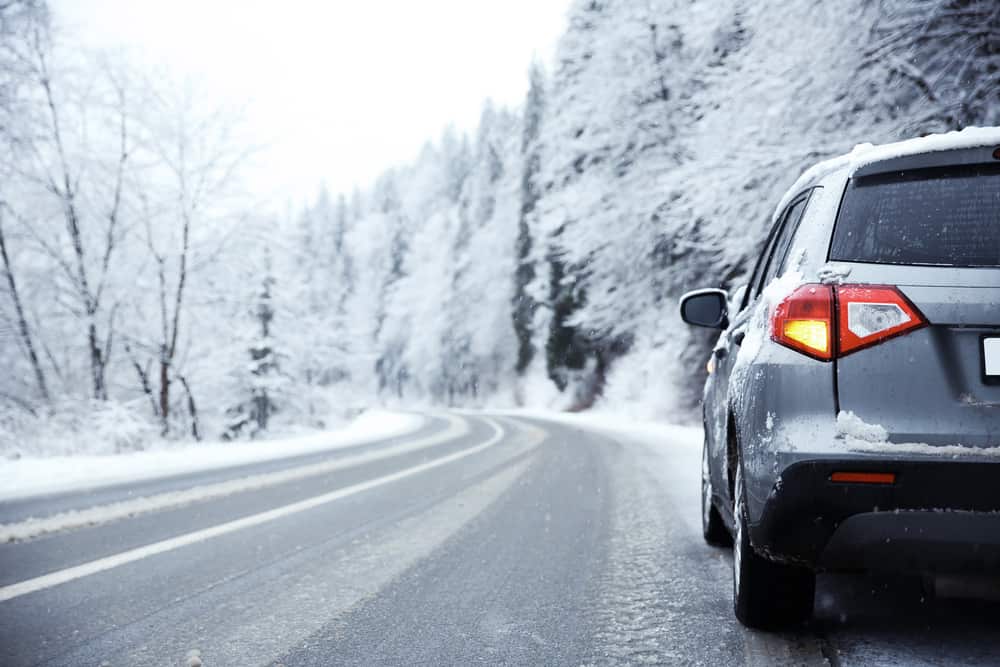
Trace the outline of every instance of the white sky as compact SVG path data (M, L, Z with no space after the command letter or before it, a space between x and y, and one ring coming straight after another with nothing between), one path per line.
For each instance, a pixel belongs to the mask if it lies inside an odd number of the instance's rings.
M247 102L247 121L256 142L267 146L251 179L256 188L275 191L297 199L312 197L321 181L337 192L366 185L385 168L413 158L426 140L436 139L448 122L466 130L474 127L485 98L510 107L520 103L527 89L527 71L533 56L549 64L564 23L569 0L283 0L51 0L56 19L72 37L93 47L124 48L154 65L166 64L180 76L192 75L229 103Z

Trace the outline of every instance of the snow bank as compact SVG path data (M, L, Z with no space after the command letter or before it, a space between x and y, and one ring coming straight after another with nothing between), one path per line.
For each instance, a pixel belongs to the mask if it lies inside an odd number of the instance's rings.
M487 414L505 414L513 416L534 418L582 427L633 440L656 448L675 447L700 450L703 440L703 430L701 426L693 426L642 419L626 414L601 410L577 413L554 412L541 410L518 409L501 411L490 410Z
M596 405L599 414L612 412L632 418L647 420L667 420L671 422L693 422L697 420L696 414L683 401L684 385L690 382L690 375L679 375L663 372L665 368L683 367L686 363L682 359L686 352L683 342L675 337L640 336L632 352L619 360L611 367L603 392ZM699 368L707 358L698 357L687 361ZM678 319L674 327L684 326Z
M424 418L416 414L378 410L368 410L341 429L287 438L246 442L193 443L165 450L142 451L115 455L84 455L25 458L0 462L0 501L66 491L99 487L124 482L159 478L199 471L219 469L237 465L279 459L309 453L350 447L369 442L411 433L424 425Z
M636 419L631 416L606 412L597 412L576 416L578 423L584 424L590 428L634 440L655 448L673 447L700 451L704 437L703 427Z
M150 416L148 406L136 402L63 400L53 404L51 412L33 415L23 411L0 411L0 457L11 459L39 456L67 456L77 454L115 454L143 450L162 442L157 422Z

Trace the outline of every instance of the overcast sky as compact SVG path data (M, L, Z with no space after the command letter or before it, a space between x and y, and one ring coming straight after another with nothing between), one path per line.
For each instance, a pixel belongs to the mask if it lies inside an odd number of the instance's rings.
M447 123L472 129L487 96L504 105L519 105L527 88L527 69L534 56L549 64L564 23L569 0L269 0L52 0L58 23L74 37L97 47L129 47L133 57L168 66L181 75L195 75L227 102L248 102L247 121L258 141L269 146L258 161L267 166L253 174L254 187L277 190L298 200L311 195L323 180L336 192L367 184L384 168L411 159L427 139L436 138Z

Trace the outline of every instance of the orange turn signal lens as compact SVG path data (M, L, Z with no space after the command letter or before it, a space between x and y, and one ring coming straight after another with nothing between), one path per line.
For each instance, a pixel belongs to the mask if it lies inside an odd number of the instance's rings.
M830 477L830 482L841 483L880 484L885 484L890 485L895 483L896 479L895 473L875 472L851 472L842 471L832 473Z
M829 339L829 322L820 320L790 320L783 323L783 338L796 342L820 355L829 355L830 350Z

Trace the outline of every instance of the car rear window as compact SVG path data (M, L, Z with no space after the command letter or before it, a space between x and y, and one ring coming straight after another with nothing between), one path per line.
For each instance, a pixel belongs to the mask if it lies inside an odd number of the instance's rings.
M830 251L830 260L886 264L937 265L963 267L1000 267L1000 166L991 164L879 174L852 179L846 191L836 225Z

